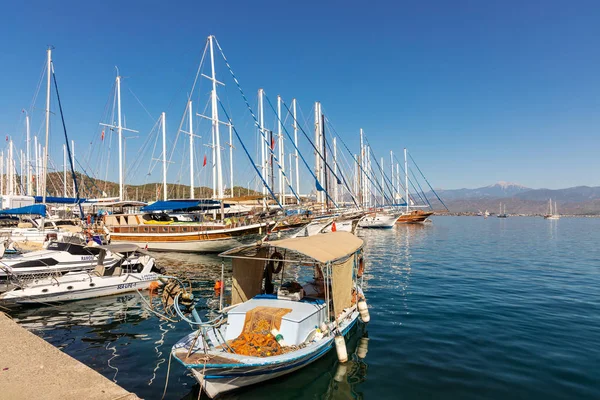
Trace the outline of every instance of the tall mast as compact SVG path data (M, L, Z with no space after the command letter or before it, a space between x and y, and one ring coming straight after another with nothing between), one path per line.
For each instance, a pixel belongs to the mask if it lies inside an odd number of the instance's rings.
M370 145L366 145L366 163L367 167L366 171L367 175L369 178L373 178L374 177L372 172L371 163L371 154ZM371 179L367 179L369 180L365 183L367 184L367 189L366 193L368 197L367 202L369 209L372 205L372 184Z
M334 167L333 165L334 173L337 177L337 171L338 173L337 166L337 137L333 137L333 159ZM338 201L338 188L337 179L336 177L334 180L333 178L334 190L334 200L337 205Z
M396 197L396 192L397 190L395 186L395 182L394 165L393 152L394 151L390 150L390 162L391 174L392 194L392 202L394 205Z
M3 195L5 194L4 189L4 151L1 151L0 154L0 194Z
M233 130L232 121L230 120L228 126L229 124L229 151L230 183L230 197L234 198L234 194L233 190L234 188L233 173Z
M8 185L9 191L9 195L14 195L14 162L13 147L13 143L12 139L10 139L9 146L9 154L7 167L9 180Z
M296 109L296 99L292 100L293 115L294 125L293 124L294 133L295 155L295 162L296 188L296 192L299 196L300 191L299 180L299 165L298 142L298 131Z
M67 153L66 144L63 144L63 197L67 197Z
M407 150L408 149L404 148L404 152L405 170L405 190L406 210L407 214L409 211L409 198L408 177L408 167L407 154Z
M281 97L279 94L277 97L277 108L278 130L279 153L278 157L280 161L279 176L279 183L280 201L283 206L285 206L285 191L284 178L285 168L284 147L282 131L281 101Z
M39 151L37 139L37 136L34 136L34 140L35 170L35 192L36 196L39 196Z
M162 125L162 153L163 185L163 200L166 201L167 199L167 172L166 149L166 115L163 111L161 115Z
M71 162L73 166L73 172L75 169L75 159L74 140L71 140ZM76 197L75 178L74 176L73 178L73 195L74 199Z
M26 188L28 197L32 195L32 182L30 158L30 123L29 116L25 110L26 116L26 168L27 184Z
M261 167L263 179L266 181L268 181L267 173L265 140L264 139L264 109L263 96L264 92L263 89L259 89L258 93L259 121L259 142L261 150ZM263 201L263 211L267 209L266 200L266 188L263 183L262 193Z
M117 119L118 117L117 126L118 131L119 171L119 200L122 201L124 200L124 189L123 166L123 160L122 137L122 130L121 97L121 78L118 74L116 78L117 96Z
M381 173L381 178L382 196L382 204L384 204L385 193L384 186L385 188L384 177L384 159L385 158L381 157L381 167L380 165Z
M194 194L195 189L194 188L194 144L193 121L192 102L193 101L189 100L188 105L189 133L190 137L189 141L190 151L190 199L194 199L195 195Z
M361 208L365 206L364 180L363 172L364 162L364 152L363 135L363 131L361 127L360 132L360 156L358 160L358 175L359 195Z
M51 77L51 66L52 60L51 55L52 49L48 47L47 52L47 81L46 104L46 113L45 117L46 122L45 129L45 144L42 163L43 162L42 172L43 174L42 199L42 203L45 204L46 202L47 171L48 153L49 138L50 128L50 111Z
M396 163L396 181L397 193L397 197L399 197L400 187L400 178L399 167L399 163Z
M316 145L315 156L315 175L319 181L322 186L322 181L320 172L321 168L320 151L321 144L320 135L321 130L320 127L320 106L319 102L315 102L315 141ZM321 192L317 191L316 195L316 199L318 203L322 202Z
M222 175L221 154L218 110L216 86L217 82L215 72L213 44L214 35L209 36L210 48L212 80L212 120L213 132L215 141L213 143L213 155L216 151L216 167L217 181L218 199L224 199L223 188Z

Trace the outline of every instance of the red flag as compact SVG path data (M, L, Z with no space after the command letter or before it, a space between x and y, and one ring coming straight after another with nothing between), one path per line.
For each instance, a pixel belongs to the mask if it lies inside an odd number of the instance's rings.
M271 139L271 150L274 150L275 146L275 142L273 136Z
M336 232L337 230L335 222L333 222L331 230L332 232Z
M205 155L204 154L203 167L206 166L207 162L207 156Z
M105 135L105 131L103 130L101 133L101 140L104 140Z

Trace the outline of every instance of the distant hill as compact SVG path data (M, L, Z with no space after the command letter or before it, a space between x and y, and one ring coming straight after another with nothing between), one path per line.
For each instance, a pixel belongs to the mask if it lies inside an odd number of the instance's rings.
M500 203L504 204L508 213L517 214L545 214L548 207L548 200L556 201L560 214L585 215L600 215L600 187L580 186L562 189L532 189L513 183L499 182L492 185L480 188L472 189L440 190L436 189L436 191L452 212L475 212L487 210L493 213L498 212ZM432 193L426 193L435 209L443 208Z

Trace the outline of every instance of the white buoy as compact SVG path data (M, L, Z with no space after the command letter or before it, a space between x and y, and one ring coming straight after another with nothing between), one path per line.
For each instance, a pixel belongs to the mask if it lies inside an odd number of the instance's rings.
M339 383L343 381L347 375L347 364L338 364L335 375L334 376L334 380Z
M358 344L356 353L357 355L360 359L364 359L366 357L368 350L368 343L369 339L365 337L364 337L360 339Z
M344 363L348 361L348 356L346 348L345 341L343 336L340 335L335 337L335 342L336 350L339 362Z
M358 303L358 311L359 311L362 322L367 323L370 321L370 317L367 304L365 300L359 300Z

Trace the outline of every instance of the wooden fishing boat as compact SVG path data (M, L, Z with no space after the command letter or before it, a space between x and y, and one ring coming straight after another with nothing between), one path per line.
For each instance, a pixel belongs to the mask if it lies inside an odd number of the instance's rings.
M222 253L222 257L232 258L233 276L231 291L231 305L220 310L219 317L204 323L193 310L194 321L186 318L176 296L175 310L199 329L186 336L172 347L172 357L188 369L198 381L205 392L212 398L224 393L291 373L319 359L335 346L341 363L348 359L344 338L360 318L365 323L369 321L368 311L361 286L364 269L362 240L347 232L335 232L309 237L295 238L244 246ZM314 278L303 286L288 277L298 277L305 268L314 271ZM281 272L281 286L273 288L273 277ZM285 276L284 269L292 273ZM221 300L225 293L221 289Z

